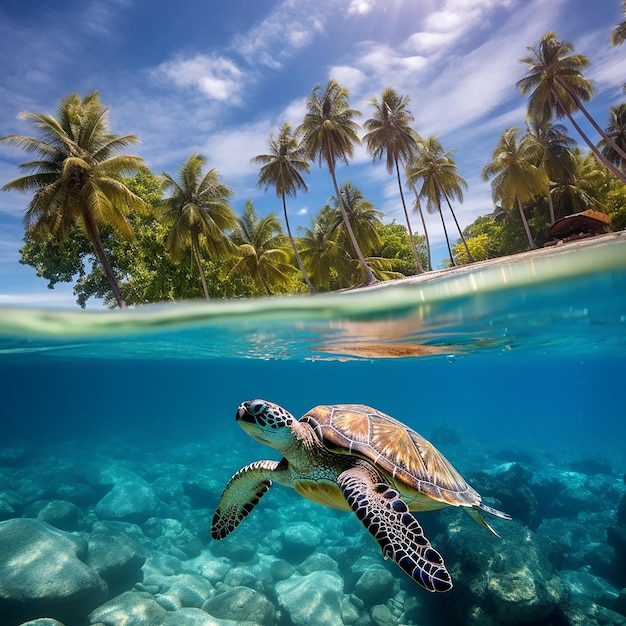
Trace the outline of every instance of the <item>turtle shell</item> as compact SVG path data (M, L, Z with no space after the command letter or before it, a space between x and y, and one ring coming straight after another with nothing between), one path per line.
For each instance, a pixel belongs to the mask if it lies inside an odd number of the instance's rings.
M463 478L447 459L425 438L401 422L369 406L354 404L318 405L298 420L309 425L325 448L334 453L357 456L370 462L394 485L405 495L415 499L438 501L440 505L424 503L420 508L436 508L447 504L457 506L475 506L480 504L482 498Z

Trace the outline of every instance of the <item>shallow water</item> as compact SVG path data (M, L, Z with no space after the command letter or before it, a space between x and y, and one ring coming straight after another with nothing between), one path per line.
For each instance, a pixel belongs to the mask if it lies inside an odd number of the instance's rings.
M68 478L55 478L55 472L90 465L88 481L105 467L129 469L153 487L166 479L188 485L201 475L205 497L201 502L173 487L168 498L157 490L159 502L153 517L208 525L222 487L237 468L258 458L278 458L276 452L251 441L233 420L239 402L256 396L274 400L298 416L319 403L365 403L394 416L432 440L472 484L493 484L483 474L496 475L511 462L523 468L542 521L519 520L510 524L530 525L537 541L578 532L583 521L589 535L580 540L601 543L601 564L579 551L576 540L559 546L560 564L552 563L553 572L586 572L604 591L592 602L623 617L626 599L617 596L626 579L607 539L623 490L626 431L623 384L626 368L626 237L613 235L598 243L514 258L508 263L488 263L430 278L333 295L150 307L122 313L0 308L0 378L2 385L0 460L0 490L21 495L14 517L33 517L32 503L63 499L51 486ZM213 598L232 588L248 586L266 597L277 611L269 623L324 623L321 614L304 621L290 610L273 578L260 585L258 570L280 548L280 559L301 568L303 554L292 553L273 535L303 521L338 534L321 539L314 553L333 557L345 596L344 619L336 610L328 623L384 623L427 624L432 624L442 596L430 596L382 558L375 545L353 517L310 504L277 485L232 536L252 541L259 551L246 562L227 554L198 527L189 526L201 543L201 556L179 558L182 571L205 575L214 558L226 559L230 566L257 571L257 586L208 573ZM394 588L377 612L356 598L349 562L364 554L393 574ZM456 524L473 538L473 520L447 511L419 515L431 540L464 577L463 559L444 538ZM544 474L564 484L576 480L589 505L542 501ZM525 623L573 623L576 582L540 620ZM79 501L76 527L62 530L87 537L98 520L96 495ZM481 594L454 573L457 597L469 606L448 616L460 623L482 623L468 616ZM575 463L592 460L605 464L599 483L579 485L590 478ZM153 559L169 551L159 539L137 536ZM490 623L516 623L515 612L491 609ZM225 615L208 603L202 610L211 619L242 621L238 614ZM153 564L144 571L144 587L156 597ZM203 623L192 617L181 614L174 623ZM506 542L507 523L496 520L497 530ZM504 496L479 492L501 505ZM591 602L592 593L582 590L579 602ZM347 551L357 535L357 553ZM354 605L358 618L347 615Z

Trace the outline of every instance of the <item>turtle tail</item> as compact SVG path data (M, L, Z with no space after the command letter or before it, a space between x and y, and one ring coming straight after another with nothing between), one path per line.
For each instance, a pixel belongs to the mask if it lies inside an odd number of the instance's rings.
M468 513L474 520L487 529L498 538L501 537L484 518L481 514L481 511L483 511L497 517L508 520L513 518L508 514L486 505L482 503L467 508L466 509Z

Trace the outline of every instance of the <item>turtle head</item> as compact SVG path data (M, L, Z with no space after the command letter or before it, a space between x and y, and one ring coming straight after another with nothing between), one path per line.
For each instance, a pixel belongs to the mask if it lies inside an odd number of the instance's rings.
M298 421L286 410L277 404L261 399L253 399L242 403L238 408L235 418L244 431L259 442L281 450L289 447L294 441L293 425Z

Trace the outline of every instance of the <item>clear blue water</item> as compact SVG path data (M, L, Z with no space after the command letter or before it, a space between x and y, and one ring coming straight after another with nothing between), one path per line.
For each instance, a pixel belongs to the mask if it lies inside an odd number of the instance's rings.
M454 272L442 272L429 279L325 296L169 305L123 312L90 312L0 308L0 364L2 437L0 447L23 446L41 451L61 444L63 450L110 449L112 459L132 460L149 475L150 465L168 457L166 452L196 445L204 449L203 465L217 459L211 473L222 484L243 464L259 458L277 458L276 453L250 440L233 420L239 402L257 396L276 401L298 416L320 403L365 403L394 416L428 437L444 429L456 434L449 444L444 437L438 445L462 473L478 472L518 458L535 459L537 472L547 460L566 471L571 460L594 458L610 461L617 490L625 467L626 429L624 390L626 367L626 238L614 235L601 243L511 259L508 264L484 264ZM301 501L303 518L338 514L293 498L291 510L297 511ZM263 538L262 511L256 511L244 522L248 533ZM151 457L146 450L152 445L157 452Z

